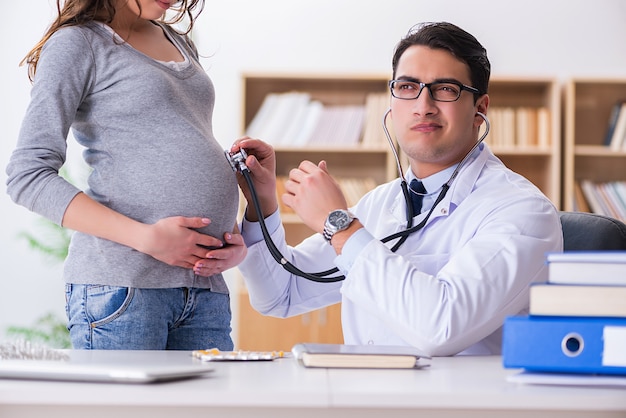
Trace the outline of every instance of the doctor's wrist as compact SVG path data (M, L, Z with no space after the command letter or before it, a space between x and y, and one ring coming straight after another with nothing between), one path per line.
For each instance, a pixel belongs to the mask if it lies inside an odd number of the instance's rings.
M332 237L330 243L335 250L338 255L341 255L343 247L350 237L356 232L363 227L363 226L358 219L355 219L350 225L347 229L340 231L336 232Z

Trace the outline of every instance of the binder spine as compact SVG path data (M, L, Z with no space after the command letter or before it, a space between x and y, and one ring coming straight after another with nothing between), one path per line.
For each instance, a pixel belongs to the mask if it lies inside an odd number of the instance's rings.
M521 368L531 371L573 373L626 374L626 348L623 343L626 339L626 319L617 318L517 316L507 318L504 324L502 354L504 368Z

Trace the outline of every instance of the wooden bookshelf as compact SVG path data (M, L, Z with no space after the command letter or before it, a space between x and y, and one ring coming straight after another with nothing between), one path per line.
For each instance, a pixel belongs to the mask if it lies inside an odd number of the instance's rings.
M554 80L540 79L500 79L491 81L490 90L491 106L503 106L537 108L547 108L550 114L549 123L550 136L548 146L492 146L493 150L509 167L530 179L559 207L560 201L560 110L558 85ZM312 99L321 101L325 105L345 105L364 104L369 93L388 94L387 77L379 75L296 75L274 74L244 74L242 78L242 130L245 132L268 94L296 91L308 92ZM250 306L247 292L243 283L239 292L238 347L247 350L290 349L293 344L304 341L315 342L342 342L339 305L294 318L280 319L265 317L255 312ZM384 109L373 122L379 126L379 145L359 146L305 146L291 147L283 145L274 145L277 161L277 176L286 175L303 160L307 159L316 163L323 159L327 161L330 172L337 177L373 178L377 185L398 177L396 163L381 126ZM286 213L280 215L285 226L288 244L294 245L313 233L294 215ZM260 138L270 142L272 138Z
M492 143L491 134L484 140L489 144L493 151L509 168L523 175L540 188L557 207L561 207L561 130L560 87L558 81L553 79L539 79L493 78L490 83L489 95L490 99L490 109L496 109L509 108L514 110L521 109L542 109L547 110L548 118L548 139L543 143L526 143L518 141L512 145L501 145L497 143ZM497 120L492 120L492 133L498 132Z
M243 102L242 127L244 133L269 93L308 92L313 100L320 101L324 106L365 105L369 93L388 94L386 77L378 75L307 75L261 74L243 74L242 81ZM314 342L343 343L339 304L292 318L281 319L262 316L250 307L248 294L243 283L238 294L239 300L238 348L249 350L290 350L294 344L305 341ZM381 184L396 177L396 163L381 127L379 144L366 146L334 144L326 146L312 145L293 147L283 144L275 146L278 176L287 176L290 170L306 159L316 163L323 159L327 162L329 170L337 178L373 179L374 184ZM313 233L295 214L281 213L288 244L295 245ZM273 138L260 138L271 143ZM382 122L382 112L379 117Z
M576 79L568 80L564 92L564 127L565 131L563 147L564 161L563 201L565 210L578 210L581 206L576 204L576 184L584 180L589 180L595 183L622 181L626 181L626 151L613 151L605 143L605 138L613 105L620 100L626 100L626 79Z

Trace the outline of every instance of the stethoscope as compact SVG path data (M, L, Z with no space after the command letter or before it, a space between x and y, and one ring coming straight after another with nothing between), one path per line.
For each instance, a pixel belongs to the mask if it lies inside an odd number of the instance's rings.
M426 224L437 205L442 201L460 170L489 133L490 129L490 123L486 115L480 112L475 113L485 120L486 127L485 131L457 166L448 180L441 186L441 190L434 203L424 219L418 224L413 227L413 206L410 194L409 187L406 181L397 151L386 125L386 120L392 109L388 109L384 114L382 120L383 131L392 150L401 182L401 187L406 203L406 209L407 225L405 230L390 235L380 240L383 244L395 239L399 239L390 250L394 253L405 242L409 235L422 229ZM301 270L286 259L272 240L263 218L259 201L251 178L250 171L245 162L247 154L243 148L233 154L227 150L225 154L233 170L242 174L249 188L254 208L259 215L259 222L266 245L272 256L285 270L293 274L315 282L326 283L338 282L345 279L344 275L331 276L339 271L337 267L325 271L314 273L308 273Z

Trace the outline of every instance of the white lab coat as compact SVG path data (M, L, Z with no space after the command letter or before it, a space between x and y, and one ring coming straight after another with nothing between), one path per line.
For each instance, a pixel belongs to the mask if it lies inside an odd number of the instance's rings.
M316 283L290 274L274 261L263 240L250 246L247 257L239 267L246 281L252 305L261 313L279 317L288 317L342 301L342 325L345 344L410 345L427 355L440 356L463 354L499 354L501 345L501 327L505 316L527 312L529 301L529 283L547 280L546 252L562 251L562 234L557 209L532 183L507 168L485 145L482 151L462 168L443 201L438 205L423 229L412 234L395 254L389 250L394 241L383 245L378 239L406 228L406 205L398 179L380 186L368 194L351 210L375 239L370 241L353 261L344 281L336 283ZM305 272L320 272L344 263L320 234L315 234L294 248L285 245L283 226L272 233L272 238L286 258ZM245 237L246 230L259 225L245 222L241 230ZM415 225L427 215L423 213L414 218Z

